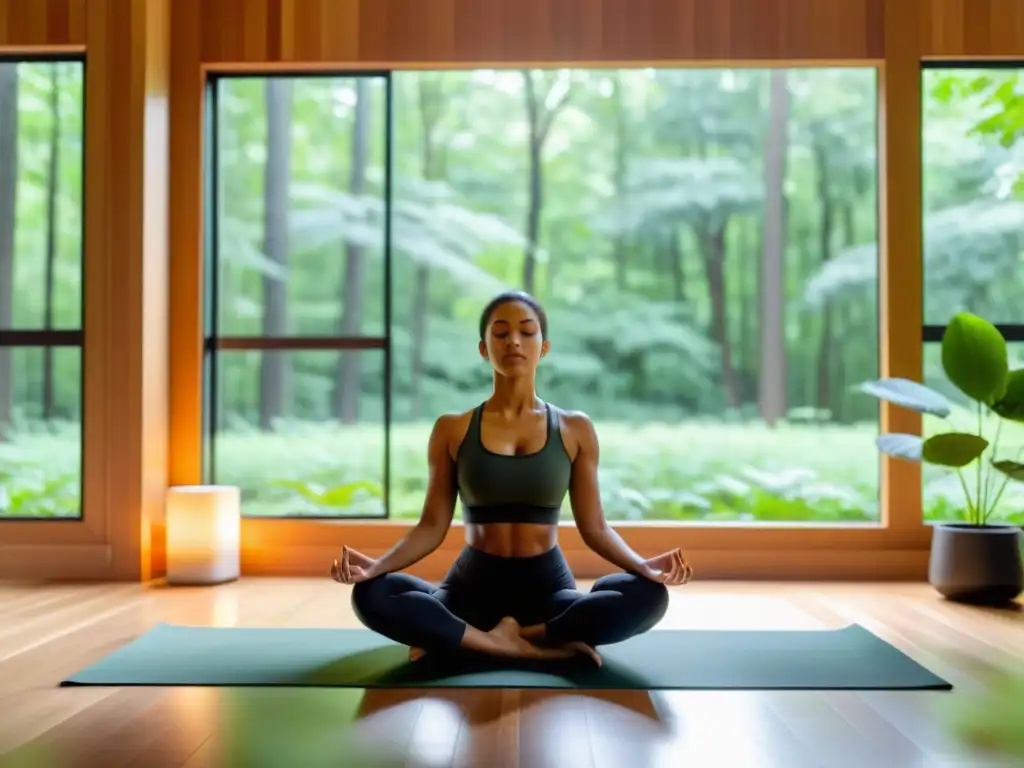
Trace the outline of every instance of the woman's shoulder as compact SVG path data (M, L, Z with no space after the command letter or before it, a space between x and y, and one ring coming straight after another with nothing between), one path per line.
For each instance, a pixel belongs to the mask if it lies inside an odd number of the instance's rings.
M433 429L434 435L446 442L450 452L454 454L464 439L469 427L475 407L463 412L454 412L443 414L436 419Z
M562 426L571 430L590 430L593 426L592 421L588 415L582 411L564 409L552 403L549 403L550 408L557 416Z
M550 404L553 413L557 415L559 427L563 442L571 456L575 457L579 448L592 445L597 440L596 431L592 421L585 412L576 410L566 410Z

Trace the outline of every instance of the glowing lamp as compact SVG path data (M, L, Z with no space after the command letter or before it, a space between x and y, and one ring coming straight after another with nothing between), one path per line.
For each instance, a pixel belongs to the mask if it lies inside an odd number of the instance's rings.
M240 489L232 486L199 485L171 487L166 497L166 561L167 583L183 585L216 584L234 580L240 576Z

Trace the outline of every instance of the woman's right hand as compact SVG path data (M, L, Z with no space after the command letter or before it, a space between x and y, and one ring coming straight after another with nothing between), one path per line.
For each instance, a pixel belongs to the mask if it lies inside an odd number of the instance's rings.
M340 564L337 559L332 563L331 574L332 578L342 584L355 584L369 580L377 576L376 567L377 561L344 545Z

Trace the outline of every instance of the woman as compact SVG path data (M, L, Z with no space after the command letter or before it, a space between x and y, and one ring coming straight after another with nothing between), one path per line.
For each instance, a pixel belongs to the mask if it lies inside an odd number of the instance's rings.
M376 561L346 546L331 575L342 583L353 584L352 601L356 615L370 629L410 648L413 661L428 653L464 649L493 655L523 658L565 658L582 652L601 665L595 646L619 642L650 629L662 618L668 606L667 586L686 583L693 573L678 549L646 561L631 550L605 520L598 487L598 441L592 422L582 413L559 410L536 397L535 376L540 359L548 354L547 317L539 303L526 293L509 291L494 298L481 315L479 352L493 367L493 394L483 405L465 413L440 417L433 428L428 447L429 483L420 522L394 547ZM599 579L587 595L579 592L557 541L560 506L568 491L577 528L586 544L603 559L625 571ZM467 544L439 588L401 571L439 548L451 524L457 494L463 503Z

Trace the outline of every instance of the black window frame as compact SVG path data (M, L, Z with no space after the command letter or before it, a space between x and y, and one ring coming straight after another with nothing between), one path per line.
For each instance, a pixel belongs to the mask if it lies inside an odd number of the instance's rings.
M204 281L203 312L204 334L203 344L202 419L202 474L205 482L216 481L215 449L217 417L218 353L224 351L355 351L378 350L384 355L383 370L383 515L314 515L302 514L274 515L271 520L389 520L391 516L391 492L392 350L392 228L393 200L393 74L390 70L339 70L251 70L243 72L207 72L205 86L203 200L203 255ZM385 92L383 210L383 335L351 336L226 336L219 333L219 256L217 223L219 210L218 87L221 82L230 80L313 79L357 79L383 81ZM246 515L242 517L258 520L264 517Z
M79 370L79 474L78 515L66 517L0 516L0 523L82 523L86 517L84 485L84 472L86 413L86 385L85 366L86 313L85 308L87 269L87 220L88 196L86 188L89 159L87 149L88 104L87 55L79 53L16 53L6 54L0 53L0 64L45 63L78 65L82 77L81 174L80 252L79 315L77 329L56 329L0 328L0 349L78 349L80 357Z

